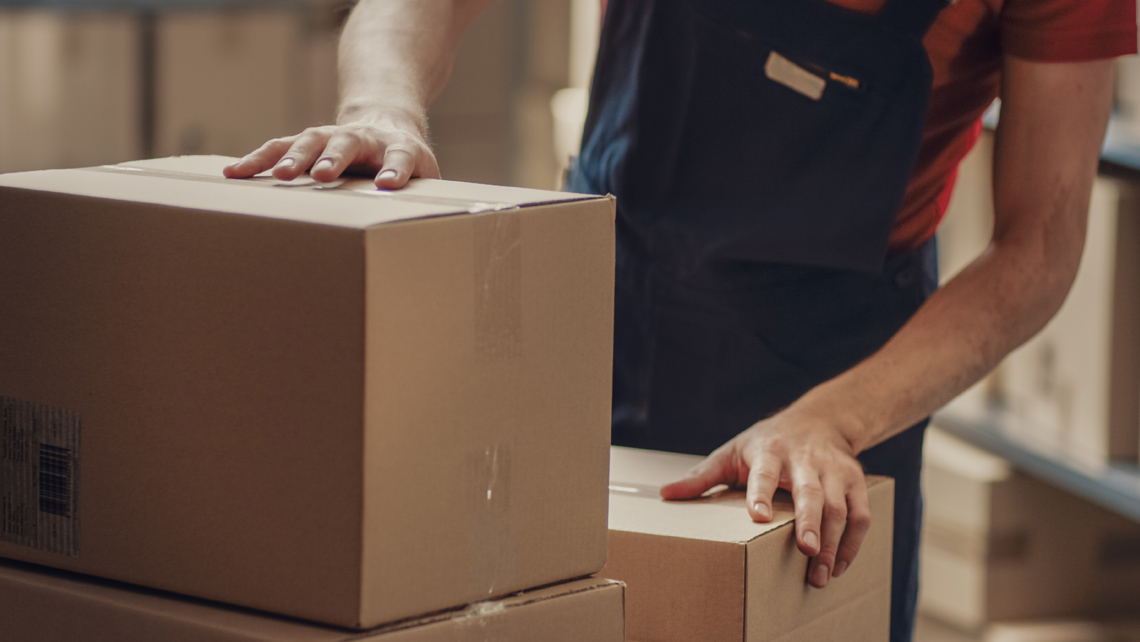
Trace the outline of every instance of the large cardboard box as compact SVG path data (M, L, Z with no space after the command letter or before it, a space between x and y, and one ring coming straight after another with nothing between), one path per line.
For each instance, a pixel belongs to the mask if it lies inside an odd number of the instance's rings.
M927 433L923 479L925 506L919 602L920 611L964 630L981 631L991 622L1052 618L1128 616L1140 610L1140 525L1014 470L1003 460L975 448L933 427Z
M282 185L270 178L236 181L219 178L227 157L185 157L87 169L0 176L0 397L3 403L1 556L349 627L366 627L593 573L605 562L614 250L612 198L425 180L396 193L378 191L365 179L322 188L305 179Z
M774 519L768 524L753 523L749 516L742 492L723 492L697 501L667 502L659 499L659 487L680 478L700 457L614 447L611 451L610 496L610 556L602 575L627 583L627 628L629 639L641 642L802 641L841 639L854 642L881 642L888 638L891 571L893 479L868 476L868 488L874 521L856 561L842 577L836 578L823 591L806 585L807 558L797 550L794 539L794 515L789 496L781 492L774 505Z
M0 640L27 642L361 642L623 642L623 587L618 581L585 579L524 592L499 600L481 602L460 610L443 612L365 632L348 632L255 612L19 563L0 562Z

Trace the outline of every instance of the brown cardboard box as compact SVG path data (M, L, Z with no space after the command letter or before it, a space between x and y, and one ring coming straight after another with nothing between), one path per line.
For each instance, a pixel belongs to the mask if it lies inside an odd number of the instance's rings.
M304 128L333 122L337 96L335 47L336 29L326 15L333 10L325 0L311 0L309 8L299 3L283 3L278 7L238 8L160 12L156 22L155 133L155 153L159 155L190 154L247 154L270 138L296 134Z
M389 642L597 642L623 642L623 586L616 581L585 579L520 593L497 601L481 602L460 610L440 613L362 633L327 628L250 611L19 563L0 562L0 639L16 642Z
M932 427L927 434L923 480L925 503L919 611L965 630L978 631L994 621L1076 617L1127 616L1140 610L1140 525L1010 468L1007 463Z
M9 6L13 3L0 3L0 96L0 172L22 171L58 167L75 167L128 160L141 155L140 41L137 16L125 11L60 11L56 9Z
M610 556L602 575L627 583L627 628L630 639L642 642L798 641L831 640L881 642L888 638L893 500L893 479L869 476L868 485L874 520L855 564L840 578L834 579L826 589L818 590L806 585L807 558L795 548L791 499L782 492L775 504L775 517L769 525L751 522L741 492L726 492L702 500L686 502L665 502L659 498L658 488L681 477L700 457L614 447L611 451L610 500Z
M0 395L3 399L3 514L0 555L342 626L366 627L593 573L605 562L614 250L612 199L425 179L397 193L378 192L369 180L320 189L305 178L284 186L269 178L235 182L219 178L225 157L184 157L81 170L35 172L0 176Z
M1140 642L1140 624L1133 622L1122 622L1083 620L1060 620L1056 621L1035 621L995 623L988 627L981 642Z

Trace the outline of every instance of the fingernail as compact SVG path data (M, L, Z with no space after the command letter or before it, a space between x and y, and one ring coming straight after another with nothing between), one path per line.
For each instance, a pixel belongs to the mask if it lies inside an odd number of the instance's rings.
M756 502L754 505L754 510L761 518L766 519L771 519L771 514L770 510L767 505L761 502Z
M393 179L397 177L398 173L396 170L392 170L388 169L381 172L378 176L378 180L384 180Z
M332 160L327 158L319 160L313 168L314 171L321 171L326 170L332 168L334 164Z
M824 564L819 564L813 573L813 583L822 587L828 582L829 576L829 567Z
M815 533L811 531L804 534L803 539L804 544L813 549L818 549L818 539Z
M834 573L834 576L838 578L844 573L848 566L848 563L845 561L839 561L836 565Z
M277 165L278 168L287 169L293 167L295 163L295 160L291 158L283 158Z

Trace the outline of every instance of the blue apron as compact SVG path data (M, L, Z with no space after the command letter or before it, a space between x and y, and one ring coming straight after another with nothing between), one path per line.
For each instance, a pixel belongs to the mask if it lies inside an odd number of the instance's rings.
M847 370L882 346L916 311L938 284L933 241L914 251L888 256L888 241L919 148L931 86L931 69L921 40L946 0L890 0L877 16L864 15L821 0L609 0L581 154L569 177L571 191L616 194L618 247L615 317L613 436L614 444L706 455L759 420L790 404L812 387ZM859 456L867 472L896 478L891 641L910 641L917 590L917 549L922 507L918 485L925 421Z

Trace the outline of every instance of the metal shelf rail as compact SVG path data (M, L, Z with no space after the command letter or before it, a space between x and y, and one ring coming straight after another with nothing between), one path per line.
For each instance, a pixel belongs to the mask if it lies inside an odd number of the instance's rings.
M1134 520L1140 521L1140 464L1119 462L1100 465L1076 458L1055 446L1032 442L1019 434L1013 434L1007 428L1007 419L1000 410L992 410L981 416L966 416L951 409L946 409L935 414L933 424L965 441L1010 461L1014 466L1083 498Z

